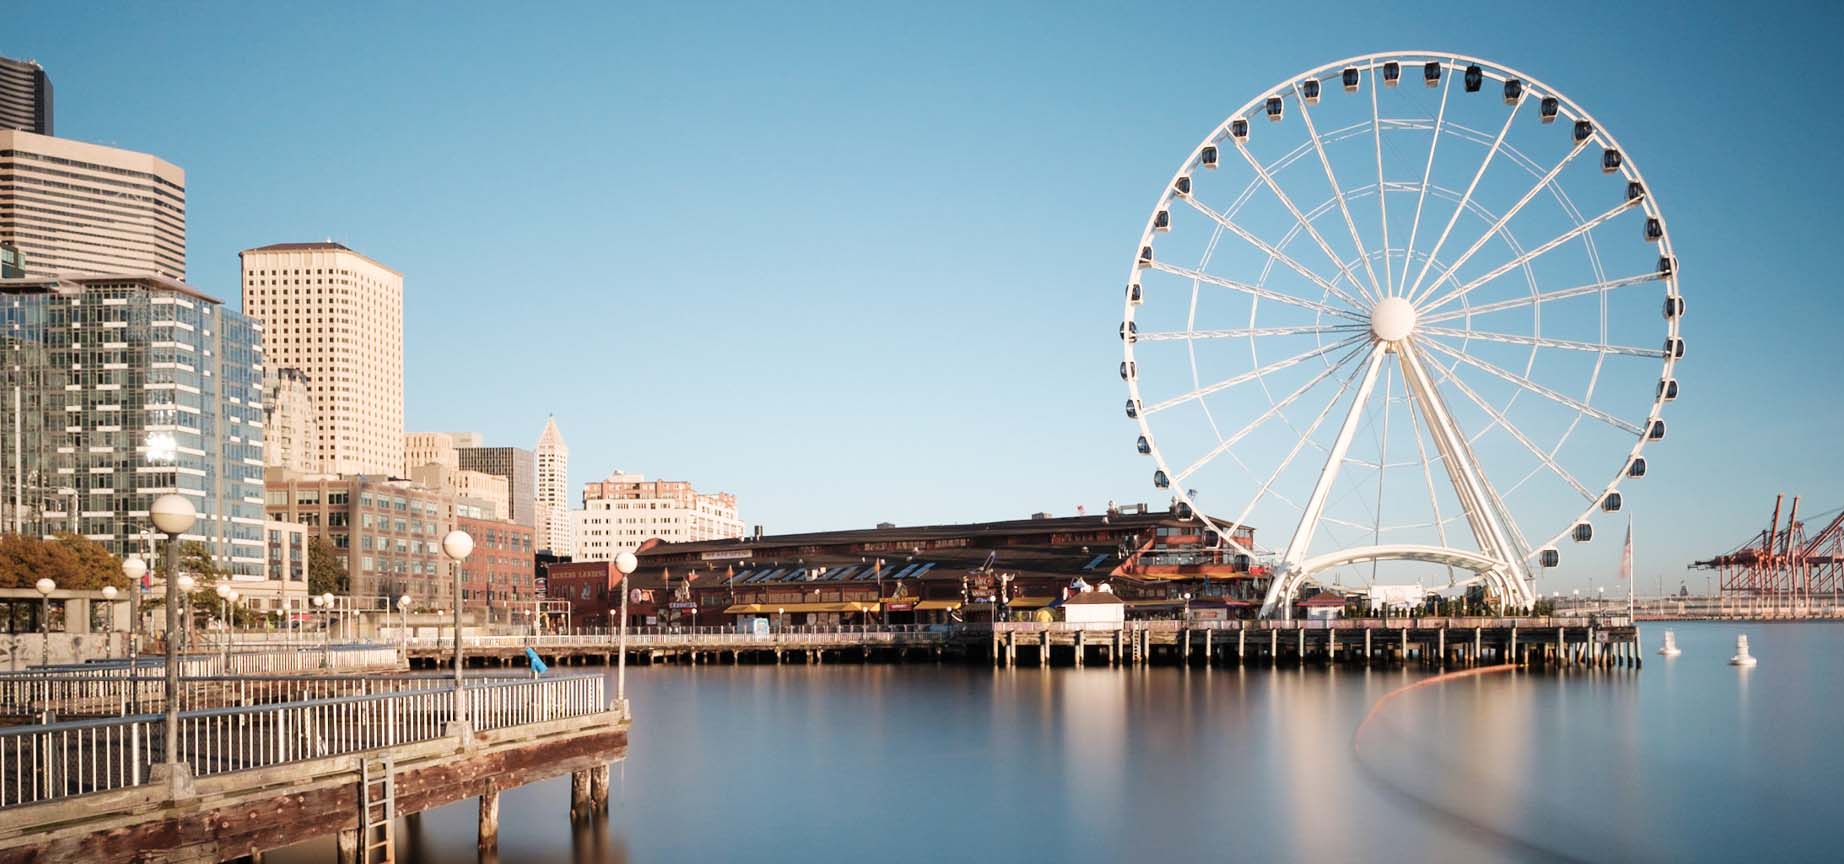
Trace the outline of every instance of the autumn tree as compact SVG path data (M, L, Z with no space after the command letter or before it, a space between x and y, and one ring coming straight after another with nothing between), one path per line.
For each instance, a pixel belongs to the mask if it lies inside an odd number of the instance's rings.
M48 540L21 534L0 534L0 587L19 588L32 587L41 578L51 578L60 588L75 590L99 590L105 586L127 587L126 577L122 573L120 560L100 544L76 534L58 533Z

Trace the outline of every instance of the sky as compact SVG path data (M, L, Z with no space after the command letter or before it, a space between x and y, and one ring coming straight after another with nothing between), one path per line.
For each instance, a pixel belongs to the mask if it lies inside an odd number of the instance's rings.
M571 445L573 486L619 469L736 493L744 520L775 532L1007 518L1166 498L1150 485L1117 375L1121 279L1149 210L1179 159L1232 108L1298 71L1367 51L1439 49L1492 58L1555 84L1616 131L1669 216L1688 305L1683 397L1670 407L1671 439L1647 451L1652 475L1627 487L1643 590L1704 582L1685 562L1733 547L1764 527L1776 492L1806 495L1806 513L1842 506L1836 280L1827 263L1838 236L1844 121L1826 89L1844 31L1840 6L1749 4L1542 4L900 4L87 4L30 0L8 13L0 54L40 60L54 78L59 135L156 153L188 171L189 282L236 304L238 250L273 242L336 239L406 274L406 418L411 430L480 430L490 443L531 447L551 412ZM1546 582L1561 588L1605 579L1612 543Z

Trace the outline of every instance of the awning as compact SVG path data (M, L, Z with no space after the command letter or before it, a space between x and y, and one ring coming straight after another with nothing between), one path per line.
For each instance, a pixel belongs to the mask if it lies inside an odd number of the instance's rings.
M1030 609L1047 607L1057 599L1049 596L1028 596L1011 598L1006 605L1013 609Z
M775 604L738 604L727 607L722 614L766 614L789 613L838 612L871 612L877 610L877 605L869 602L847 601L849 602L818 602Z
M960 600L926 600L918 602L915 606L915 611L939 611L954 610L960 608L962 604Z

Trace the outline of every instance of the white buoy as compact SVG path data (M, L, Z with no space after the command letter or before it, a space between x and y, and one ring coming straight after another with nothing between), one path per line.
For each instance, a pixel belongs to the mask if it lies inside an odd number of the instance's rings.
M1669 657L1673 656L1677 656L1682 653L1676 644L1674 631L1667 630L1664 635L1663 646L1659 649L1658 654Z
M1754 667L1758 660L1750 655L1749 650L1748 638L1746 634L1740 634L1737 638L1736 654L1729 660L1730 665L1746 667Z

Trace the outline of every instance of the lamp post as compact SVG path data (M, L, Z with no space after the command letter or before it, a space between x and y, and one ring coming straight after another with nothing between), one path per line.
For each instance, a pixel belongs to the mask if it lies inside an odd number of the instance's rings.
M407 593L397 598L396 605L400 613L400 641L404 655L406 666L408 662L407 645L407 611L411 604L411 598Z
M630 551L623 551L616 556L615 563L616 570L622 575L619 584L621 590L618 647L617 701L623 719L629 716L627 700L625 698L625 672L627 649L628 601L632 588L627 578L638 568L637 558Z
M467 722L463 689L462 619L462 578L461 565L473 549L474 543L470 535L459 529L450 532L444 537L441 544L444 555L451 560L454 572L453 585L453 655L455 690L455 721Z
M1183 613L1183 621L1187 627L1189 623L1189 610L1190 602L1193 596L1191 592L1183 592L1181 596L1184 602Z
M196 523L197 511L189 499L176 494L166 494L155 499L150 506L150 516L156 527L168 536L165 550L167 579L165 590L167 623L163 735L165 763L178 763L178 719L179 689L178 644L174 637L179 625L178 609L181 581L190 581L188 577L177 575L179 537Z
M323 627L322 632L323 636L322 643L322 668L326 668L328 664L328 646L326 630L327 620L322 616ZM310 603L316 609L323 609L326 605L326 598L322 595L310 596Z
M40 578L35 584L35 588L41 595L41 626L42 644L41 667L49 667L49 594L56 589L56 582L49 578Z
M230 675L229 660L230 625L229 612L229 598L231 590L228 585L218 584L215 590L216 595L220 598L220 615L223 627L220 674Z
M131 675L138 675L138 636L141 616L140 593L141 581L148 569L145 561L136 554L132 554L123 561L123 574L129 580L130 600L130 633L127 652L130 663ZM138 686L133 690L138 694Z

